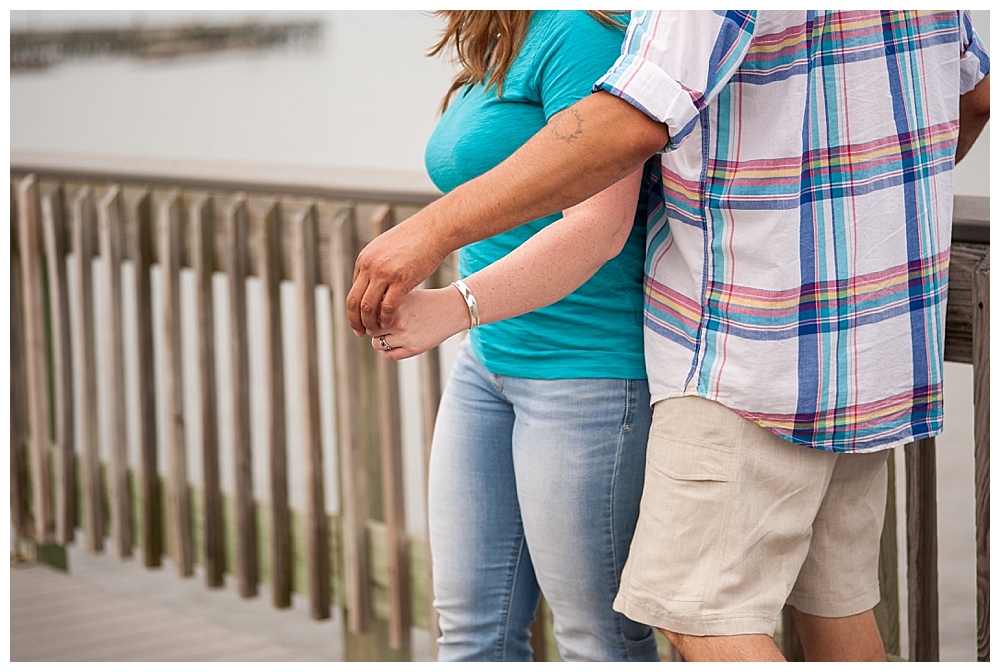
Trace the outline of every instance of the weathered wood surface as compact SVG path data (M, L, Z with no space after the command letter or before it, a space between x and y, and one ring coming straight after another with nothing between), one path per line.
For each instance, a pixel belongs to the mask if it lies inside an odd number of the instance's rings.
M334 218L334 246L330 255L323 257L330 260L332 286L339 451L343 559L346 600L346 617L348 632L357 635L370 629L372 612L369 569L370 563L366 531L368 512L360 407L357 389L360 378L360 348L366 345L351 330L345 312L347 293L352 281L353 267L348 260L355 258L358 251L353 210L345 210Z
M11 371L11 408L10 489L11 523L17 535L27 538L33 538L34 534L28 483L30 475L26 453L28 437L26 378L23 335L23 314L21 281L22 275L18 237L17 233L18 223L17 201L15 184L12 180L10 205L11 209Z
M422 355L420 359L421 373L421 415L423 443L423 469L425 492L428 484L430 457L436 419L442 393L442 383L440 349L433 348ZM428 563L427 581L428 585L428 597L427 602L432 655L437 656L437 640L441 635L439 623L439 616L434 605L433 574L432 563ZM440 272L435 272L427 281L427 287L437 287L440 282ZM424 517L428 517L426 495L424 500Z
M117 555L121 558L131 557L133 544L131 492L128 477L127 450L127 429L125 413L124 335L121 269L124 227L124 216L120 189L113 185L101 199L98 210L100 247L102 267L102 313L104 356L103 362L104 384L110 453L108 474L111 532Z
M163 550L163 508L158 466L155 359L153 333L151 274L154 224L151 191L143 190L137 195L130 210L133 220L127 248L133 263L137 336L136 364L139 395L137 402L139 419L141 543L143 562L146 567L160 567Z
M891 450L887 460L887 498L882 533L880 538L879 575L880 603L873 610L887 654L898 657L900 653L900 610L898 572L897 524L895 450Z
M251 209L251 227L255 240L251 254L261 280L262 290L262 326L263 350L266 362L264 386L267 396L266 414L269 457L271 545L270 575L272 587L272 600L275 607L283 608L291 606L291 537L288 495L288 475L286 437L285 382L280 291L280 245L283 230L281 206L273 201L269 201Z
M990 656L990 404L990 320L990 260L988 249L975 268L973 276L973 357L974 376L975 496L977 566L977 660L989 662Z
M402 426L398 363L379 356L377 363L377 371L380 399L379 409L383 507L389 543L389 596L391 607L389 642L393 649L409 648L410 644L409 583L408 542L405 527L405 512L402 443ZM385 232L395 224L394 213L391 207L383 206L372 217L372 227L377 233Z
M788 662L800 662L805 660L804 650L796 629L793 615L790 608L786 606L782 611L781 618L781 641L780 648L781 652Z
M50 427L48 403L48 366L45 324L40 211L38 183L32 175L18 183L17 202L21 262L24 321L24 352L26 364L27 398L31 452L32 496L32 509L35 525L35 538L40 544L54 541L55 523L52 501L52 480L50 454Z
M972 287L973 269L988 249L988 245L976 243L960 243L953 243L949 273L948 301L945 336L945 360L972 364L973 352L973 310Z
M306 514L310 613L314 619L330 618L330 596L329 523L325 508L325 497L321 435L320 397L317 334L316 299L317 260L316 253L316 208L311 204L294 216L292 222L296 240L293 271L296 291L300 394L302 402L302 445L305 452L307 509Z
M78 382L76 397L81 407L79 436L83 459L82 470L83 522L89 551L96 552L103 550L105 530L102 509L102 483L98 436L97 380L92 263L96 233L96 211L92 192L89 187L83 187L73 198L71 212L73 236L74 276L76 291L76 318L78 322L75 330Z
M211 270L215 267L213 242L215 236L214 201L206 196L202 196L191 203L189 211L189 235L192 240L198 322L199 368L203 492L202 497L203 533L202 548L205 583L211 588L224 586L225 547L217 407L213 275Z
M52 351L52 379L55 422L55 443L57 464L56 509L56 538L62 545L74 541L76 522L76 498L75 429L73 399L73 370L69 296L66 261L67 247L63 191L57 186L45 191L41 203L48 277L50 327Z
M187 601L178 606L178 599L165 598L163 589L154 588L156 582L181 580L168 577L148 579L134 576L137 570L119 564L117 572L126 574L113 590L102 579L110 569L100 569L103 558L95 558L83 578L38 565L11 566L10 572L10 662L64 663L79 665L80 660L98 664L116 661L133 666L139 661L163 664L169 662L246 662L256 665L322 660L321 632L301 633L294 640L307 642L308 651L289 642L290 637L283 637L284 643L260 630L271 620L251 612L245 620L236 620L224 611L229 605L220 595L209 601L198 599L184 584L175 588ZM329 656L336 653L336 646L328 646ZM197 608L188 608L186 604L198 604Z
M228 244L225 252L229 268L229 303L232 359L233 439L236 492L237 543L236 562L239 594L244 597L256 596L258 588L258 565L256 551L256 515L254 503L250 428L249 351L248 344L246 296L247 256L246 239L249 222L246 199L240 196L226 206L225 223Z
M937 509L936 480L936 447L934 438L927 438L905 446L906 487L907 555L909 660L917 662L939 661L939 619Z
M184 410L183 357L181 334L181 315L180 258L181 242L184 237L182 215L183 209L180 193L175 191L167 195L159 204L158 216L161 245L160 282L162 293L164 379L167 424L165 433L170 469L168 504L172 552L177 572L182 576L192 576L194 553L190 496L188 484L187 453Z

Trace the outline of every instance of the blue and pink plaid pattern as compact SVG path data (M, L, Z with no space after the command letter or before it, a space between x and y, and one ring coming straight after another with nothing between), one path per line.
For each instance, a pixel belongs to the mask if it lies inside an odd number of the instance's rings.
M989 71L989 57L968 16L962 12L635 11L620 59L595 87L619 96L668 126L671 139L653 173L660 185L651 192L646 263L646 359L653 401L692 393L717 401L791 442L837 452L873 451L939 433L942 423L943 336L947 294L954 165L960 95L972 89Z

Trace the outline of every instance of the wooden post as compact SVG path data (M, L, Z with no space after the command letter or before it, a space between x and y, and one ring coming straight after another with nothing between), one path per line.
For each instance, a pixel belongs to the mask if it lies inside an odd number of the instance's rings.
M183 365L181 331L180 279L182 227L180 194L176 190L171 192L160 202L158 210L159 232L161 237L160 258L163 320L163 339L167 427L165 433L170 465L168 504L172 549L177 571L180 576L193 575L193 539L190 496L187 475L187 461L183 397Z
M103 494L98 437L96 359L92 266L96 233L96 211L90 187L82 187L73 199L71 213L73 233L73 249L75 261L76 309L78 324L75 332L77 360L77 371L79 375L77 397L81 406L81 430L80 437L83 459L82 488L83 494L83 519L88 549L95 553L103 550L104 539Z
M909 662L939 661L937 508L936 491L936 450L934 438L926 438L905 446L907 523Z
M398 363L379 356L377 360L377 371L380 399L379 410L383 507L386 525L389 576L388 587L390 610L389 646L394 649L408 649L410 645L410 596L408 535L405 526L405 512L402 443L402 428L399 386ZM394 225L394 213L390 206L382 206L373 214L372 225L375 234L385 232Z
M191 203L189 214L190 234L193 244L193 263L195 275L199 341L199 375L201 407L203 490L203 559L206 586L214 588L224 586L225 558L225 538L219 449L214 338L213 272L215 268L215 228L213 200L203 196Z
M357 256L354 210L351 206L338 214L332 228L332 285L339 450L342 530L346 599L347 633L357 635L370 629L372 608L369 587L369 553L366 528L367 512L367 494L359 399L357 392L360 379L360 346L368 347L352 331L346 317L346 297L353 277L353 261Z
M989 295L990 259L988 250L975 268L973 275L973 339L975 464L976 540L977 558L977 661L989 661L990 657L990 455L989 451L990 433L990 358L989 349L990 327L989 323L990 307Z
M423 446L423 457L425 492L426 494L429 477L429 466L434 429L442 392L440 349L436 347L421 355L421 383ZM441 635L439 623L439 615L434 606L433 557L428 558L427 586L429 621L429 630L431 637L430 649L432 657L436 658L438 649L437 640ZM436 287L439 282L439 272L435 271L427 281L427 287ZM425 520L428 515L425 495Z
M29 175L18 184L17 198L22 280L24 299L25 349L32 471L32 496L36 543L51 543L54 539L55 526L52 498L50 448L50 430L48 400L48 377L42 269L41 230L38 185L33 175Z
M56 517L58 543L65 544L73 542L76 524L76 489L75 434L73 400L73 369L68 286L66 266L67 245L62 190L57 186L47 191L42 198L42 219L44 230L51 312L52 355L57 464Z
M782 609L781 619L782 636L780 644L780 650L788 662L801 662L805 660L802 644L797 632L792 614L790 608L787 606Z
M227 206L225 213L229 275L233 402L233 436L235 459L237 539L237 570L239 593L243 598L257 595L258 571L256 533L256 516L253 493L250 427L249 358L247 334L246 279L247 274L246 237L249 226L246 195L238 194Z
M22 334L24 312L22 305L20 247L17 234L18 219L14 186L12 181L11 187L11 388L10 502L11 506L11 522L18 537L28 539L34 538L34 528L30 508L28 483L29 471L25 452L28 441L28 413L25 402L27 396L25 350Z
M280 204L269 202L263 211L254 211L254 229L259 231L258 244L259 275L262 286L263 351L266 360L264 388L268 397L267 408L271 502L271 579L273 605L279 609L291 606L291 542L287 463L284 369L280 290L283 235Z
M900 653L900 621L899 606L897 528L895 461L895 449L889 452L887 463L887 494L886 509L880 543L879 570L880 602L873 610L887 654L898 657Z
M137 325L137 362L139 422L141 500L140 506L143 529L141 540L144 567L160 567L163 548L162 492L158 472L155 365L153 338L151 283L151 269L153 258L153 231L152 196L149 190L144 190L135 201L135 234L129 240L131 258L133 262L135 282L135 310Z
M329 528L325 506L321 430L315 286L317 280L316 253L318 246L315 205L311 204L295 216L293 265L298 307L297 331L299 336L300 385L302 408L303 446L305 450L307 506L306 518L307 562L311 616L316 620L330 617L330 583Z
M124 367L124 338L123 327L121 271L124 224L120 187L112 186L101 200L98 212L103 283L102 309L105 332L104 344L104 379L109 422L110 460L108 481L111 507L111 531L119 559L131 557L133 542L131 519L132 508L127 461L127 432L125 412Z

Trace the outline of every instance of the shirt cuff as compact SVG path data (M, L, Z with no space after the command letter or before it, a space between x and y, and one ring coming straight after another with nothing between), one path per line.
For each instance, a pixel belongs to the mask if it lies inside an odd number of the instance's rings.
M593 87L593 91L603 90L626 101L653 119L667 125L670 137L667 149L674 149L682 144L690 133L698 119L699 113L692 100L690 93L653 62L632 54L625 54L620 56L612 67Z

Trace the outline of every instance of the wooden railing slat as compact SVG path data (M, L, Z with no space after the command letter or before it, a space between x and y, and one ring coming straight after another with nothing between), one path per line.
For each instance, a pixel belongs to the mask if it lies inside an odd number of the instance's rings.
M387 532L389 563L389 578L388 591L390 603L389 644L392 649L407 649L410 645L410 588L408 538L405 527L405 510L402 447L402 428L399 383L398 363L379 356L377 363L377 371L380 399L379 420L380 424L383 507ZM394 225L394 213L391 207L386 206L377 210L373 216L372 226L376 233L384 232Z
M353 265L349 262L357 256L357 247L353 209L346 209L335 219L331 264L336 376L336 384L343 550L348 631L354 635L368 631L371 625L372 607L369 589L369 555L366 533L367 507L366 481L359 399L357 389L360 378L360 349L363 345L350 328L345 311L347 291L352 281Z
M899 656L901 652L900 645L900 607L898 573L899 561L897 539L897 519L896 500L897 484L895 462L895 449L892 449L887 460L887 500L882 533L880 539L879 574L880 602L873 610L887 654Z
M975 501L977 565L977 660L989 662L990 656L990 406L990 287L990 259L988 248L986 253L975 267L973 275L973 328L974 420Z
M435 347L423 354L420 359L423 445L423 469L425 492L428 484L430 458L434 429L442 392L440 348ZM433 570L431 562L427 562L427 581L429 630L431 637L430 646L432 657L437 657L437 640L441 635L439 623L439 616L434 605ZM440 280L440 272L436 271L427 281L429 287L436 287ZM427 517L427 499L425 495L424 502L424 516Z
M75 430L73 400L73 370L66 255L67 249L62 190L58 186L46 191L41 202L49 285L50 319L52 346L52 376L55 418L57 474L56 501L56 537L61 544L74 542L76 523L76 493Z
M908 607L909 661L914 662L939 661L939 630L938 557L936 477L936 443L934 438L926 438L905 446L906 481L906 496Z
M17 192L19 235L21 258L22 284L25 299L24 306L25 348L32 474L32 497L36 540L39 544L54 541L55 523L52 498L50 448L50 432L48 398L48 369L43 290L40 209L38 183L30 174L19 183Z
M11 188L11 357L11 430L10 467L11 522L17 534L30 539L34 534L30 508L28 483L29 471L25 452L28 440L28 432L25 348L22 332L24 315L21 286L22 272L17 231L18 225L17 196L15 183L11 181Z
M315 619L329 618L331 594L330 584L329 527L325 504L321 434L320 398L317 335L316 300L315 290L317 279L316 215L315 205L310 205L294 217L295 241L293 263L298 311L297 323L302 413L302 445L305 450L307 510L306 514L309 592L311 616Z
M128 238L129 255L133 263L135 288L135 310L137 330L137 343L136 360L137 364L140 467L140 506L142 525L141 544L144 566L159 567L162 563L163 546L162 495L158 469L155 360L154 353L151 278L153 236L152 194L145 189L135 201L131 209L134 221L133 235Z
M180 278L182 235L182 207L180 193L174 190L159 203L158 212L160 240L160 273L162 294L164 381L167 424L165 434L170 467L168 502L172 551L177 572L181 576L190 576L193 572L193 537L191 523L191 506L187 474L187 459L183 397L183 359L181 335L181 299Z
M71 212L73 234L74 272L76 291L76 314L78 322L75 330L78 382L77 400L80 404L81 431L79 436L83 461L82 470L83 520L88 549L92 552L103 551L105 530L102 510L103 484L99 452L96 355L92 264L96 226L96 211L91 188L83 187L73 198Z
M125 410L124 359L124 340L122 304L121 260L122 250L123 214L120 189L113 185L101 200L98 209L100 248L102 263L102 321L104 329L104 355L103 368L107 406L106 416L109 424L107 436L110 448L108 475L112 538L119 558L131 557L133 544L131 517L131 497L128 479L127 450L127 431Z
M287 460L284 364L280 291L283 230L281 206L271 200L261 208L255 208L252 212L254 220L250 229L256 234L251 242L262 286L263 351L266 362L264 384L267 400L266 408L269 455L271 538L270 549L271 553L270 572L273 605L282 609L291 605L291 542Z
M208 587L220 587L224 585L225 558L225 545L219 447L216 380L213 283L215 226L213 199L203 196L191 203L189 218L189 235L192 240L198 322L199 366L203 495L203 559L205 582Z
M256 552L256 513L254 504L250 424L250 392L246 297L247 257L246 240L249 223L246 198L240 194L226 206L225 221L227 236L226 256L229 268L229 297L232 363L233 441L236 488L236 509L237 533L236 564L239 592L242 597L256 596L258 589L258 564Z

